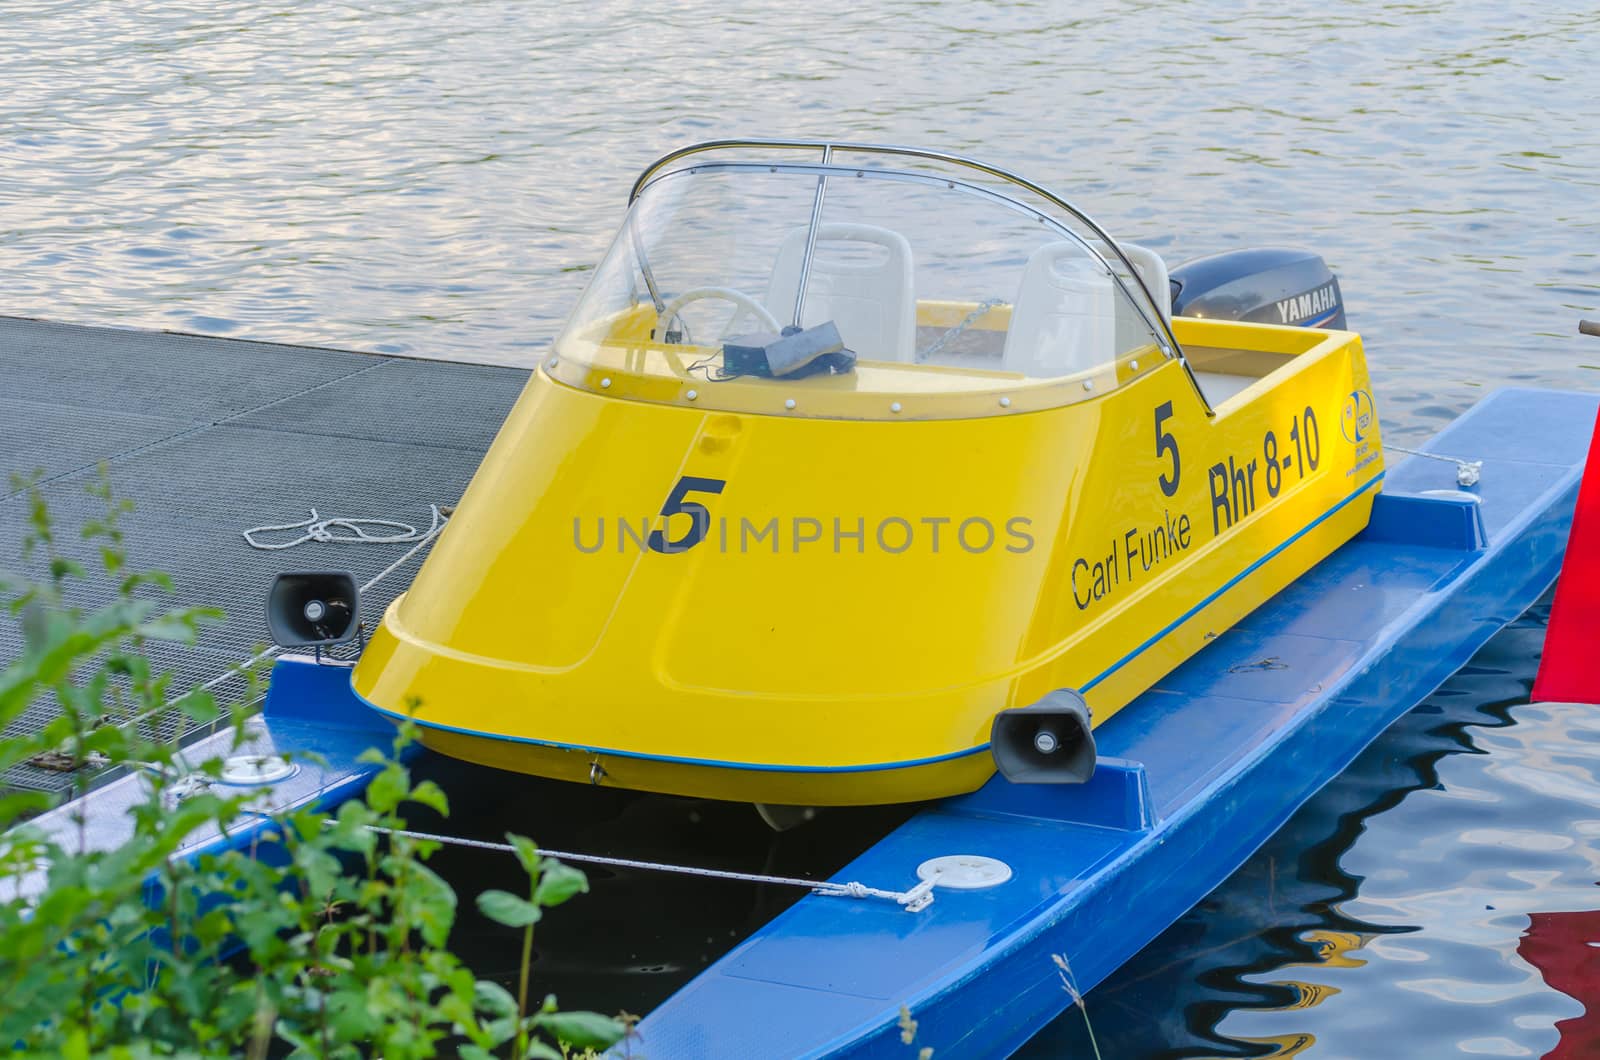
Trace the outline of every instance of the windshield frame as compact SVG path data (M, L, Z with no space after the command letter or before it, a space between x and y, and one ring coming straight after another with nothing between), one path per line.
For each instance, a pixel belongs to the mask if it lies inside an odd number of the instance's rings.
M812 237L827 179L831 176L844 177L868 176L908 181L977 194L1040 220L1075 242L1105 268L1143 319L1164 355L1181 363L1208 416L1215 414L1197 381L1169 320L1156 308L1156 302L1140 273L1115 239L1084 211L1048 189L1008 170L952 153L899 145L838 141L751 138L710 140L686 146L661 156L642 170L631 188L628 201L630 209L647 187L678 172L734 170L811 173L818 175L817 209L813 211ZM851 167L835 161L838 153L911 158L979 172L1038 196L1082 225L1113 252L1135 285L1132 289L1095 247L1070 225L1040 209L997 190L954 177L897 169ZM771 160L704 161L676 164L714 151L769 150L817 151L821 162L783 162ZM658 299L642 245L635 245L652 299Z

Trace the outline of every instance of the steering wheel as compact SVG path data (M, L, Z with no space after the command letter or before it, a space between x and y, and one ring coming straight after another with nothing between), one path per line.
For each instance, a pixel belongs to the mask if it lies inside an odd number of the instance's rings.
M729 321L728 330L746 313L752 314L774 333L781 331L781 326L773 315L759 302L747 294L728 287L704 286L686 290L667 301L660 310L657 325L652 334L653 341L663 341L669 325L685 307L694 302L709 298L719 299L733 303L739 309Z

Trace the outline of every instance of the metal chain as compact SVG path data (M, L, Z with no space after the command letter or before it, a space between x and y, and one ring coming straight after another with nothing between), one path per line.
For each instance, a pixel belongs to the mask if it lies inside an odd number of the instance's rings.
M955 326L937 338L927 347L917 353L916 360L920 362L928 359L961 334L972 324L996 307L1005 303L1005 299L991 298L983 301Z

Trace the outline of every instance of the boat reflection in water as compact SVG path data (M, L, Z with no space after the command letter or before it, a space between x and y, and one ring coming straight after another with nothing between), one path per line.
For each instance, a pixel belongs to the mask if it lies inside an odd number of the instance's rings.
M1600 1056L1600 1013L1592 1003L1600 999L1600 938L1600 911L1536 913L1530 917L1530 924L1518 947L1518 954L1538 968L1549 986L1566 994L1586 1006L1583 1015L1556 1023L1560 1036L1557 1046L1545 1054L1546 1060L1578 1060Z

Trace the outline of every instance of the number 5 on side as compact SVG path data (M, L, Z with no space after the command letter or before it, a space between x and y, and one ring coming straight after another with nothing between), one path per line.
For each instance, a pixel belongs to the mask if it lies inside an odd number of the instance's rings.
M1158 458L1170 451L1171 465L1170 479L1167 474L1162 474L1158 481L1164 495L1170 498L1176 493L1180 481L1181 467L1178 443L1172 434L1163 429L1163 424L1174 415L1172 401L1166 401L1154 409L1156 441L1156 454Z
M669 518L676 514L689 514L694 520L683 536L675 540L669 540L663 529L652 530L648 538L648 548L659 553L674 554L686 551L704 539L710 524L710 513L704 504L684 501L688 493L721 494L726 484L725 480L683 475L675 485L658 514Z

